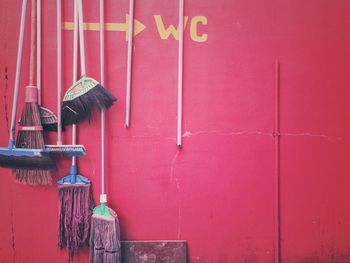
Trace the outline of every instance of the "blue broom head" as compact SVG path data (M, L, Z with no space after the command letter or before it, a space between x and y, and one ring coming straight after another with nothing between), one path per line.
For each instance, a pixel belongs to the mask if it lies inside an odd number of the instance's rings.
M71 165L70 170L70 174L60 179L57 183L59 185L77 185L75 186L84 185L88 185L91 183L89 179L79 174L78 173L77 166L75 165Z
M14 142L10 140L8 148L0 147L0 167L10 168L17 169L15 168L26 169L51 170L56 169L56 163L52 160L50 156L41 149L17 148L14 146Z
M83 156L86 154L86 150L84 146L82 145L45 145L45 152L46 152L53 156L64 157L74 157L72 156L79 157Z

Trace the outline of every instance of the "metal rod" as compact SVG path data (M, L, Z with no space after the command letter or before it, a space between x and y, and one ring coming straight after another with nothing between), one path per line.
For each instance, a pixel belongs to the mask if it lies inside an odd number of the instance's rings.
M22 3L21 19L20 23L20 27L18 45L16 68L15 78L14 91L12 107L11 120L11 128L9 141L10 147L13 147L14 142L15 130L16 123L17 105L18 101L19 89L21 70L22 59L23 47L24 31L26 12L27 0L23 0Z
M133 47L133 42L134 20L134 0L130 0L129 5L129 15L128 36L128 43L127 64L127 70L126 101L126 108L125 123L125 127L128 128L130 127L131 104L131 91L132 69L132 59L133 51L132 53Z
M31 3L31 21L30 34L31 32L30 39L30 57L29 76L29 85L32 86L34 85L34 79L35 59L35 52L36 32L36 0L32 0Z
M178 30L179 34L178 47L178 100L177 121L177 145L178 147L182 147L182 120L183 88L183 42L184 20L184 0L179 0L179 23Z
M100 81L102 86L104 86L104 0L100 0ZM101 194L105 194L105 111L103 108L101 111Z
M57 0L57 113L58 117L57 124L57 143L58 145L62 145L62 131L61 112L62 90L62 34L61 25L62 21L61 6L61 0Z
M78 0L78 6L79 30L79 34L80 52L80 62L81 72L81 76L85 76L86 75L85 56L84 37L83 12L82 4L82 0Z
M278 60L276 60L275 63L275 119L274 130L275 152L275 199L275 242L275 263L281 263L281 219L280 188L280 130L280 64Z
M42 103L41 84L41 0L37 0L37 47L36 51L37 63L37 80L38 98L38 102L40 106Z

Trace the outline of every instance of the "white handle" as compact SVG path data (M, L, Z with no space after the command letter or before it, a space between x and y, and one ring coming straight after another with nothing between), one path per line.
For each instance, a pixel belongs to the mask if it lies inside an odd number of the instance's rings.
M73 70L72 68L73 74L73 78L72 83L74 84L77 80L77 70L78 50L78 2L80 0L74 0L74 16L73 43ZM77 125L73 123L72 128L72 145L76 145L77 141ZM72 156L72 165L75 166L76 164L76 156Z
M101 197L105 197L102 201L100 200L101 203L106 203L107 199L106 195L105 194L105 111L103 108L101 111ZM104 0L100 0L100 82L103 87L104 85Z
M57 128L57 143L58 145L62 145L62 132L61 111L61 103L62 97L61 99L62 89L62 47L61 26L62 21L61 16L62 18L61 11L61 0L57 0L57 53L57 113L58 117Z
M84 30L83 19L83 15L82 0L78 0L78 6L79 30L79 34L80 52L80 60L81 72L81 76L85 76L86 75L85 56L84 37Z
M37 80L38 98L38 102L40 106L42 104L41 85L41 0L37 0L37 47L36 51L37 57Z
M177 122L177 146L180 147L182 146L182 108L183 100L182 102L183 92L183 42L184 20L184 0L179 0L179 26L178 30L179 32L178 53L178 101Z
M128 43L127 64L127 73L126 94L126 110L125 123L125 127L128 128L130 127L130 122L131 102L131 88L132 68L132 53L133 39L134 19L134 0L130 0L129 9L129 15L128 36Z
M10 140L10 144L13 144L14 140L15 128L16 118L19 89L21 70L23 47L24 32L25 20L26 12L27 0L23 0L22 3L21 19L20 24L20 28L18 46L17 58L16 65L15 82L14 87L14 91L12 107L11 123Z

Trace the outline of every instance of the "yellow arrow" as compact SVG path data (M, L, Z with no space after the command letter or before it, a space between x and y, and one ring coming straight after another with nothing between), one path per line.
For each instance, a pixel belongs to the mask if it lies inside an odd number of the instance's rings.
M125 32L126 37L126 41L128 39L129 21L129 16L127 13L126 16L125 23L105 23L105 29L108 31L116 31ZM135 36L143 31L146 27L146 26L136 19L134 19L134 30L133 35ZM99 28L100 24L98 23L84 23L84 30L97 31L99 31ZM74 22L64 22L63 25L63 29L66 30L73 30L74 26Z

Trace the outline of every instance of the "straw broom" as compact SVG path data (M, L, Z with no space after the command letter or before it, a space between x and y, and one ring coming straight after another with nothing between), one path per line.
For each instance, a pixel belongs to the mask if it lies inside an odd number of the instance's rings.
M35 43L35 31L36 23L35 25L36 9L36 0L31 0L31 26L30 49L30 60L29 85L26 87L25 102L20 121L20 129L17 136L16 143L16 147L19 148L44 149L45 145L44 143L43 130L41 123L40 112L38 102L38 91L34 84L34 63ZM16 180L21 183L33 185L44 185L51 184L52 180L49 169L55 168L56 166L42 169L34 166L33 169L14 169Z

